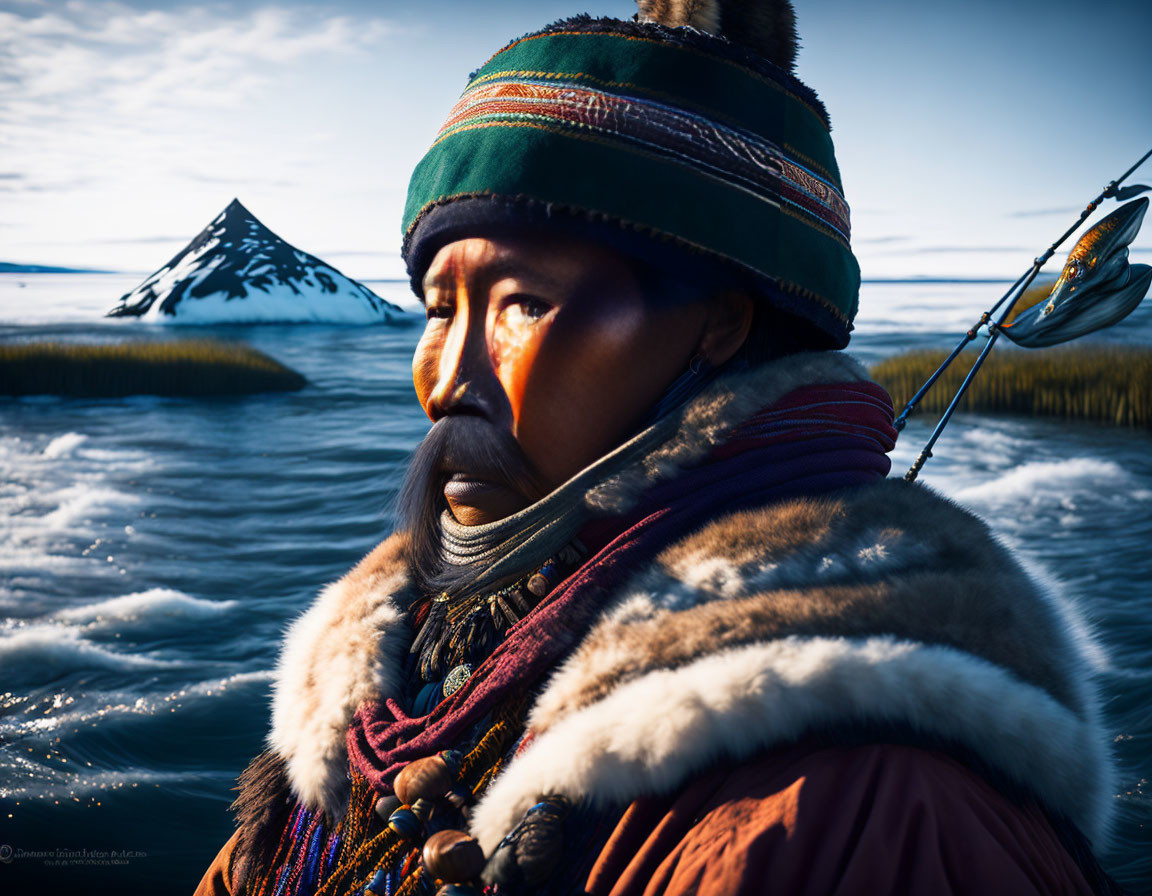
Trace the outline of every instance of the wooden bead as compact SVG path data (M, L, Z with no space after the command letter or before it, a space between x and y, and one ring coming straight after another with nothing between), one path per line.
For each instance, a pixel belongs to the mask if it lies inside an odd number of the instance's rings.
M484 868L485 858L480 844L465 832L454 830L442 830L430 836L423 847L422 856L424 867L434 878L450 883L462 883L477 877Z
M527 583L527 588L532 594L538 598L546 596L550 588L550 585L547 578L539 573L537 573L530 577Z
M394 793L406 804L412 804L419 799L436 800L449 790L455 778L445 760L441 756L437 755L413 761L400 771L393 782Z
M391 830L402 837L412 839L419 835L423 824L420 818L407 806L402 806L390 816L388 825Z
M402 805L402 801L394 795L381 797L375 804L374 810L378 816L387 822L391 815Z

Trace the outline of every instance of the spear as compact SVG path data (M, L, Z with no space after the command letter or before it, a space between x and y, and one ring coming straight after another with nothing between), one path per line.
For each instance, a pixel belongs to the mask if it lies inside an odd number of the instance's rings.
M951 363L985 326L988 331L988 340L942 416L922 451L903 478L914 482L959 403L1001 334L1024 347L1043 347L1068 341L1095 330L1111 326L1130 313L1143 298L1152 282L1152 267L1127 264L1127 247L1138 231L1149 202L1146 198L1123 206L1089 230L1077 243L1046 303L1031 309L1011 324L1006 323L1021 296L1060 246L1091 216L1104 200L1114 198L1122 203L1152 188L1142 184L1125 187L1119 186L1152 155L1152 148L1132 166L1109 184L1086 206L1076 221L1011 285L1002 297L966 332L952 352L910 400L893 422L896 429L902 431L910 414ZM994 322L993 317L1003 306L1003 310Z

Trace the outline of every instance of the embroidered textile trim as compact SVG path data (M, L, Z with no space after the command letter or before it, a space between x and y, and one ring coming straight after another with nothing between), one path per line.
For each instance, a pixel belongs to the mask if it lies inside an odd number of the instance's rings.
M436 140L412 173L403 219L403 255L417 295L424 272L440 246L466 236L541 226L598 240L662 268L683 265L707 279L718 269L746 280L758 299L795 317L797 342L808 348L844 347L858 306L859 268L849 246L849 218L826 120L816 109L811 92L784 71L733 57L733 44L698 32L633 23L581 20L520 39L502 50L474 75Z
M470 128L527 121L564 126L631 142L645 149L675 159L736 186L748 189L767 201L787 204L831 229L847 249L850 235L849 208L839 190L830 182L788 158L780 148L761 137L670 105L584 86L576 81L553 78L547 82L506 76L497 81L480 84L467 91L451 111L433 146L454 134Z

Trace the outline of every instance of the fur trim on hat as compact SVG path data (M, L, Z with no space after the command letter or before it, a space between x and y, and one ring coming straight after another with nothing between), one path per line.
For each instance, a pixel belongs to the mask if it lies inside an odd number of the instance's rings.
M638 0L638 21L653 22L670 27L692 27L711 34L725 37L734 43L748 47L783 69L793 71L798 45L794 10L789 0L668 0Z

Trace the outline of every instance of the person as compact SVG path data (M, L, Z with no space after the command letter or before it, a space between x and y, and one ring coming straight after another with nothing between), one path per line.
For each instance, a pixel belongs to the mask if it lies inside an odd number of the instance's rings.
M269 746L241 775L237 830L205 874L198 893L494 893L683 894L1090 893L1112 888L1092 855L1107 835L1111 797L1109 756L1090 673L1091 644L1072 612L969 513L921 486L886 478L895 437L889 396L845 353L860 285L825 107L791 72L797 40L791 4L642 1L634 22L575 17L511 42L476 72L410 181L403 252L428 320L412 364L417 397L432 422L401 487L398 530L317 600L288 632L277 668Z

